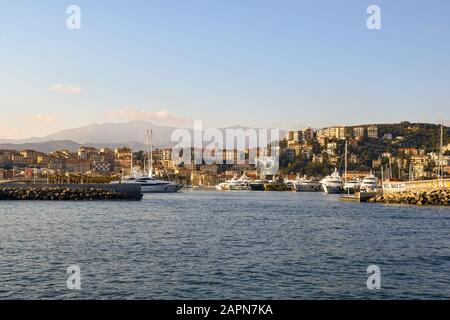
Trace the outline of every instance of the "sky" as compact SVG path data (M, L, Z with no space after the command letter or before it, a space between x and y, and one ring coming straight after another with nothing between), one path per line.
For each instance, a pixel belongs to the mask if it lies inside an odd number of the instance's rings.
M394 1L336 0L145 0L117 1L0 0L0 139L22 138L49 134L62 129L97 123L142 120L178 127L192 127L193 120L204 121L205 127L221 127L238 125L287 129L375 123L390 123L404 120L420 122L450 121L450 0L398 0ZM67 7L74 4L81 8L81 30L70 30L66 27ZM377 4L381 10L381 30L369 30L366 25L368 5Z

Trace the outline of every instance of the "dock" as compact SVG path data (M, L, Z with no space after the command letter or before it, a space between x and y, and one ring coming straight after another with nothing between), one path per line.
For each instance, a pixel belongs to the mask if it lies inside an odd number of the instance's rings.
M371 199L375 198L377 194L376 192L358 192L355 194L343 194L340 196L340 200L342 201L353 202L367 202Z

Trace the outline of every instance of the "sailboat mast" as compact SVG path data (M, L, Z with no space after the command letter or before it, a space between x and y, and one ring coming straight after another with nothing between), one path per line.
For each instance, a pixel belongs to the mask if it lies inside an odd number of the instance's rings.
M439 178L443 178L444 177L443 170L443 121L441 122L440 139L440 145L439 162Z
M148 173L149 177L152 177L153 175L153 161L152 148L152 144L150 132L151 131L147 130L147 141L148 155L148 159L149 165L148 163L149 168L149 172Z
M348 142L346 139L345 146L345 169L344 178L344 182L347 182L347 165L348 157L347 159L348 155L347 157L348 151Z
M131 145L130 147L130 155L131 153L130 158L130 178L133 174L133 150Z

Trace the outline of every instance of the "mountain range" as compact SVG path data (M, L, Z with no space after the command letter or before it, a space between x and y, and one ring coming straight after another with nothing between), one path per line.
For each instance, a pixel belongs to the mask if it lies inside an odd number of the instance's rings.
M89 146L99 148L103 147L116 148L122 146L130 146L135 150L146 150L146 130L151 129L153 133L153 144L157 147L171 147L177 143L171 141L171 133L178 128L156 125L149 122L141 121L133 121L122 123L114 123L92 124L76 128L62 130L52 134L42 137L32 137L25 139L10 140L6 139L0 139L0 149L7 150L19 150L30 149L47 153L59 149L67 149L73 152L77 151L80 146ZM249 127L235 126L219 129L225 137L225 129L235 129L240 128L245 130ZM280 137L284 137L286 131L280 131ZM187 129L192 135L193 129Z

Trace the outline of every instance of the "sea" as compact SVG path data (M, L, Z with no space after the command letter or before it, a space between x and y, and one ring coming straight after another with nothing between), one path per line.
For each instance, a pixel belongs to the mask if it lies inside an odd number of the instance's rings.
M143 201L55 202L0 201L0 299L274 299L450 299L450 207L423 207L341 202L337 196L318 193L272 192L236 192L192 191L173 194L145 194ZM367 285L372 275L373 266L377 267L378 287ZM77 272L75 281L72 274L74 267Z

